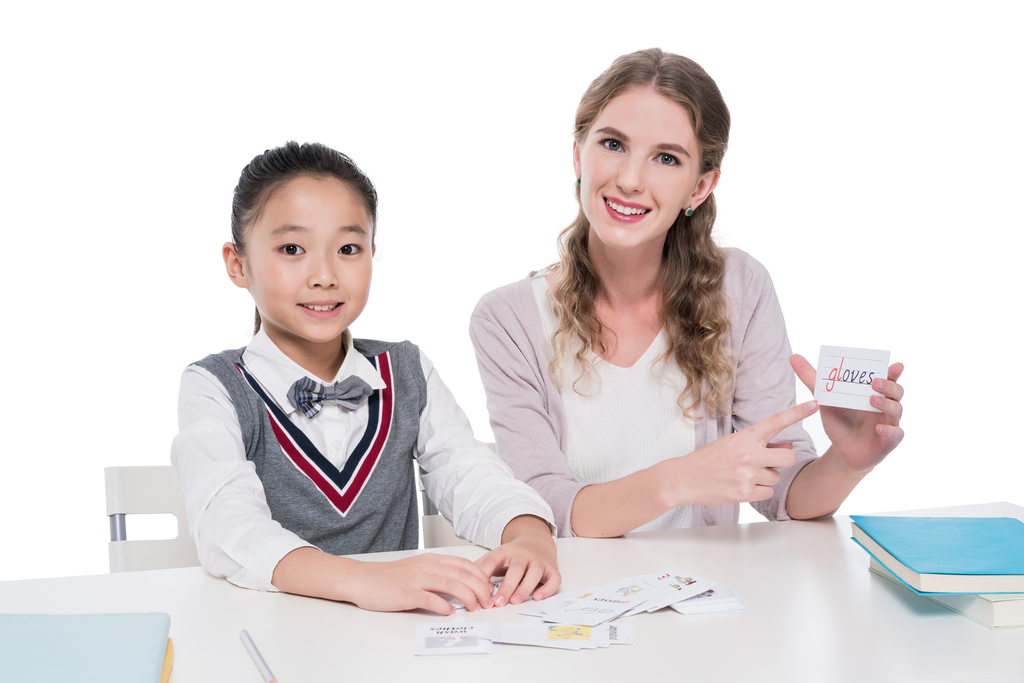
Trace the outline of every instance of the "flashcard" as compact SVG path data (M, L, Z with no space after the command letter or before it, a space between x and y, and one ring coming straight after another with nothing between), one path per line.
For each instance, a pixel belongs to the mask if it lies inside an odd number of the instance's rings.
M688 573L673 567L669 567L654 576L660 585L672 591L671 598L658 605L649 605L647 611L653 611L680 601L688 599L709 589L717 583L708 578Z
M871 384L874 378L887 378L890 354L888 351L831 346L821 346L814 394L814 398L822 405L874 412L882 412L870 404L870 397L882 395L872 389Z
M490 637L493 642L512 644L529 645L569 650L592 649L599 647L607 647L611 644L633 644L633 626L629 624L618 624L608 623L595 626L584 626L527 621L522 623L497 625L493 627Z
M715 612L730 612L749 611L742 593L739 588L720 588L716 587L686 600L673 604L672 608L682 614L695 614Z
M608 646L608 642L603 642L602 634L597 631L598 627L546 623L534 621L522 622L524 623L495 625L490 636L493 642L508 644L528 645L570 650L591 649Z
M599 594L575 602L554 612L548 613L543 617L544 621L549 622L588 626L594 626L616 618L647 601L642 599L619 598L613 595Z
M577 601L594 595L603 590L604 586L600 586L574 592L566 592L560 593L528 606L519 612L520 615L527 616L543 617L550 613L557 611L572 604Z
M497 648L488 637L491 624L483 623L435 623L433 624L418 624L414 649L414 655L442 655L487 654L495 652Z
M679 599L673 590L665 586L661 586L654 575L641 575L634 577L630 577L604 587L600 595L613 595L618 597L634 599L644 599L644 603L622 614L621 617L627 617L640 612L657 610Z

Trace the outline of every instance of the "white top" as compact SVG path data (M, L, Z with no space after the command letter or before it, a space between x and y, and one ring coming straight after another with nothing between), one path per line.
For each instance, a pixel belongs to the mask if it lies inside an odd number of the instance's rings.
M589 379L573 384L578 372L566 372L559 390L566 416L568 463L576 476L582 483L601 483L616 480L670 458L687 455L695 449L695 422L683 415L677 401L686 385L685 378L675 363L662 358L666 350L663 330L635 365L625 368L614 365L589 352L588 356L593 370ZM532 282L546 337L550 344L558 322L546 277L549 271L545 269L534 275ZM633 531L648 531L690 527L692 523L692 506L679 506Z
M179 431L172 444L171 460L184 492L190 531L203 566L211 573L248 589L275 590L270 581L277 563L293 549L311 545L273 520L255 466L247 460L233 403L221 382L206 370L192 364L182 374L178 405ZM430 362L421 351L421 363L427 386L426 404L420 418L416 457L426 474L422 477L424 488L441 513L452 522L458 535L486 547L498 547L505 525L518 515L529 514L542 518L554 527L551 509L532 488L515 480L507 465L474 437L468 420ZM314 378L277 348L264 331L258 332L243 353L243 363L284 413L334 465L340 467L361 438L370 413L366 401L351 412L332 402L325 403L317 415L309 419L292 406L286 395L292 384L302 376ZM335 380L356 374L376 390L385 386L379 373L366 358L353 350L351 335L346 335L348 350Z

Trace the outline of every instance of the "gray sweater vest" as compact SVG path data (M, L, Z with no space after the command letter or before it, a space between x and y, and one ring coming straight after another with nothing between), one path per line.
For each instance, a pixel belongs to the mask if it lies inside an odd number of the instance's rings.
M234 404L248 460L253 461L274 520L303 539L328 553L339 555L411 549L418 547L418 512L413 468L420 416L426 401L426 383L417 347L409 341L394 343L356 339L353 348L376 364L386 381L390 370L389 389L375 391L369 398L371 417L366 435L339 471L310 445L294 425L283 426L240 371L243 348L211 355L196 363L221 381Z

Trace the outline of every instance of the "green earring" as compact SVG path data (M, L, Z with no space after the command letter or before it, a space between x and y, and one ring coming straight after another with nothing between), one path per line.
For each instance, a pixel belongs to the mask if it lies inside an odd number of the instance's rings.
M691 217L694 211L692 207L687 207L687 208L684 213L686 217Z
M581 185L581 177L577 177L577 184L580 185Z

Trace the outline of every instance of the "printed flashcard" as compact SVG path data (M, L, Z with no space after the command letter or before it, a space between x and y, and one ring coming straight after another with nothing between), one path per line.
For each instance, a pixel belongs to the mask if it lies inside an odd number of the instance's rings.
M588 626L594 626L616 618L647 601L641 598L622 598L603 593L576 601L571 604L556 611L548 613L543 617L544 621L549 622Z
M531 621L521 623L496 625L491 631L491 641L507 644L529 645L569 650L592 649L607 647L611 644L633 644L633 628L631 624L618 624L608 623L595 626L584 626L565 624L555 624Z
M822 405L874 412L882 412L870 404L870 396L875 395L882 395L872 389L871 384L874 378L887 378L890 355L889 351L862 349L832 346L821 346L814 394L814 398Z
M570 650L595 649L600 646L608 646L600 641L600 634L595 632L597 627L545 623L534 621L520 623L495 625L491 634L492 641L507 644L528 645Z
M433 624L418 624L414 649L414 655L452 655L475 654L490 654L497 651L497 647L488 638L491 626L486 623L435 623Z
M543 617L550 613L560 610L578 601L596 594L603 590L604 586L600 586L574 592L563 592L527 606L519 612L520 615L527 616Z
M608 585L601 591L601 595L635 599L644 599L644 603L624 613L619 616L626 617L646 610L649 606L660 603L668 597L666 590L659 585L652 575L640 575L635 577L629 577Z
M649 605L647 611L653 611L680 601L688 599L705 591L716 585L716 582L710 579L683 571L673 567L669 567L656 574L655 579L659 584L670 591L670 597L657 606Z
M749 611L742 593L739 588L722 588L716 587L683 601L673 604L672 608L682 614L697 614L715 612L744 612Z

